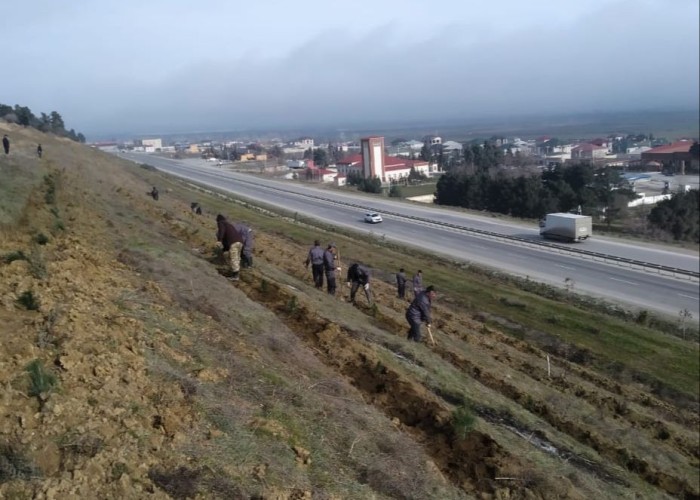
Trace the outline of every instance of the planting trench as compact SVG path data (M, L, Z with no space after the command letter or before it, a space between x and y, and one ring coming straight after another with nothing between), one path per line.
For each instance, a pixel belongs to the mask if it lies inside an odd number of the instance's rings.
M455 352L438 345L432 350L461 371L541 418L561 432L570 436L614 463L637 475L650 484L660 488L673 495L690 498L697 498L698 490L686 480L674 474L675 470L665 471L657 469L653 464L594 429L588 429L584 423L562 416L557 408L537 399L529 392L525 392L504 378L501 373L496 374ZM671 431L660 421L631 410L626 403L627 389L618 383L590 374L590 371L563 360L556 360L559 364L564 363L568 370L575 370L579 376L583 372L604 388L603 393L593 390L588 391L560 377L548 377L544 369L534 367L529 363L515 360L506 352L494 353L494 359L502 359L510 368L563 393L572 393L615 421L626 421L630 428L643 428L651 439L660 439L673 444L677 451L692 461L697 459L699 451L695 442L679 437L674 437ZM573 463L571 457L578 457L582 468L590 470L604 480L624 484L622 480L601 465L557 447L557 455L561 452ZM506 343L518 351L543 358L545 354L523 341L500 335L506 338ZM403 328L392 317L382 316L379 321L385 329L401 334ZM671 411L670 405L644 394L644 402L666 414ZM451 333L467 342L474 342L471 338L444 327L442 333ZM624 397L614 397L607 391L608 387ZM522 426L509 424L505 426L522 430ZM544 451L553 448L544 445ZM438 321L437 326L447 326ZM487 415L479 415L490 421ZM495 349L491 344L486 349ZM680 419L687 422L687 418Z
M252 299L267 306L300 338L322 356L325 363L334 367L351 381L365 395L367 402L381 408L390 418L395 418L423 444L443 474L465 491L491 493L503 486L495 481L506 464L512 465L519 461L487 435L472 430L463 440L457 437L451 424L452 414L448 407L421 385L407 379L397 372L381 364L375 353L356 338L357 334L342 328L296 303L294 295L268 282L263 292L252 283L240 282L239 287ZM565 433L653 485L679 497L696 498L698 492L683 479L655 468L646 461L597 433L587 430L578 422L562 418L544 402L534 401L516 387L452 351L437 346L434 351L451 364L480 382L536 414L560 431ZM626 486L625 481L602 465L549 442L545 436L532 431L514 421L510 416L496 415L490 409L477 408L476 413L483 419L522 436L527 435L530 443L605 481ZM615 403L602 401L600 395L581 393L592 405L614 413L616 419L626 415ZM380 314L378 320L388 331L403 331L394 320ZM532 367L526 363L513 367L532 377ZM653 428L653 422L630 421L630 425ZM684 454L692 454L697 451L684 445L679 447ZM553 385L570 383L548 379L545 383ZM545 379L541 373L535 375L535 379ZM516 341L521 350L524 342ZM528 344L524 349L533 350Z
M403 429L412 434L425 448L443 474L455 485L468 492L492 493L504 486L497 483L496 478L506 465L522 468L519 460L508 453L487 435L476 431L471 431L462 440L457 436L452 426L452 412L445 404L419 384L413 382L381 363L373 351L353 337L354 333L321 318L302 306L290 306L294 296L268 282L264 292L252 285L241 283L240 288L252 299L268 307L304 342L318 354L326 364L333 367L350 380L353 385L363 393L366 402L382 409L390 418L399 420ZM509 484L511 490L526 490Z

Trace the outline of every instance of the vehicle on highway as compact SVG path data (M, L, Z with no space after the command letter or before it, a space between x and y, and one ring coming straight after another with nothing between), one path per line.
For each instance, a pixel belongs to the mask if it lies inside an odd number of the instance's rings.
M367 223L381 223L383 220L380 214L379 214L375 212L369 212L364 215L364 221Z
M589 216L566 213L549 213L540 222L540 235L547 239L572 242L582 241L590 237L592 230L592 218Z

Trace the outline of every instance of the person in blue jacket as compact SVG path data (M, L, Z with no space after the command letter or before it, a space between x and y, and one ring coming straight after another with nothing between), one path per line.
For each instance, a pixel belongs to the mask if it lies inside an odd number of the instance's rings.
M406 312L406 318L410 327L407 338L416 342L421 342L421 323L425 322L430 329L432 321L431 310L432 302L436 296L436 292L434 287L430 285L423 291L419 292L410 305Z

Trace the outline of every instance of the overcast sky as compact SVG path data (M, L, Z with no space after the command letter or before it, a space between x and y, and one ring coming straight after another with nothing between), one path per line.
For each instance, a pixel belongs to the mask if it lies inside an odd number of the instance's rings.
M244 2L232 0L26 0L1 6L0 25L2 68L0 75L0 103L29 106L35 114L58 110L68 126L91 136L118 133L158 133L315 125L346 125L369 122L432 121L520 115L524 114L659 109L693 109L699 107L699 0L363 0L261 0Z

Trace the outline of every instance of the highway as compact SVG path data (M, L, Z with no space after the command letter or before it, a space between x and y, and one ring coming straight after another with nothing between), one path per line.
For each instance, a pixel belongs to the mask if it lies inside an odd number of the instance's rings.
M700 269L700 260L697 253L670 250L659 246L595 237L583 243L571 245L564 244L542 247L538 229L515 223L510 223L483 216L477 216L431 205L425 205L319 188L292 181L281 181L229 171L201 160L174 160L142 153L123 153L119 156L136 162L151 165L164 172L245 198L340 226L367 233L368 237L379 237L448 256L456 261L472 262L560 287L568 282L576 293L585 293L636 309L645 309L677 317L680 311L687 309L696 322L700 316L700 297L697 280L681 273L675 276L641 269L618 262L579 255L570 251L580 249L620 259L629 259L687 271L696 275ZM382 213L384 223L373 225L363 223L363 213L370 210ZM519 238L515 242L495 235ZM480 234L474 230L491 234Z

